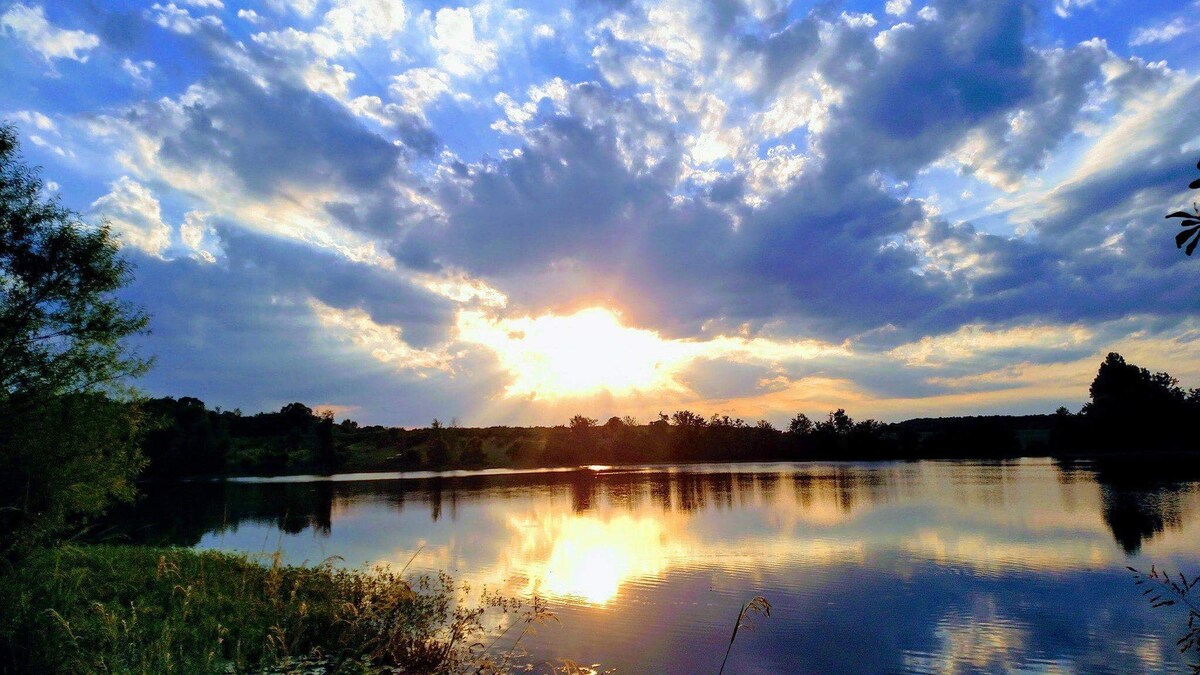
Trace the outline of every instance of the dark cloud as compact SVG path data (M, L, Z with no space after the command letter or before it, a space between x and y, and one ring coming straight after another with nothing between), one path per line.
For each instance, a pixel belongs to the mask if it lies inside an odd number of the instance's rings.
M196 395L212 404L252 411L272 409L294 400L316 403L359 405L354 417L369 421L414 423L449 414L467 414L477 398L468 394L467 387L498 389L500 383L484 364L477 364L479 379L454 378L438 371L418 373L375 361L368 353L342 342L320 326L307 299L312 297L338 309L362 308L379 324L402 326L405 340L418 348L446 340L451 308L446 301L376 270L291 242L220 228L225 258L217 265L182 259L170 262L136 255L137 273L128 298L152 310L151 334L142 341L141 350L157 357L157 364L142 384L153 395Z

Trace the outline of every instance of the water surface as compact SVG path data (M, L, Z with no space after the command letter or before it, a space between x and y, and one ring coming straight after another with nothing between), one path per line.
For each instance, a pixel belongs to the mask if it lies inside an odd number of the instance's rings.
M1199 483L1121 480L1099 475L1086 464L1063 466L1046 459L1009 462L844 463L663 466L562 471L353 476L153 486L139 510L137 539L244 552L281 551L288 563L319 562L336 555L340 564L411 563L410 572L445 570L477 587L548 598L558 619L527 642L535 660L566 657L630 672L716 673L741 603L760 593L772 604L772 615L739 636L726 672L1178 672L1187 665L1173 648L1187 617L1173 608L1151 609L1143 602L1125 565L1148 568L1151 562L1200 574L1200 525L1195 517Z

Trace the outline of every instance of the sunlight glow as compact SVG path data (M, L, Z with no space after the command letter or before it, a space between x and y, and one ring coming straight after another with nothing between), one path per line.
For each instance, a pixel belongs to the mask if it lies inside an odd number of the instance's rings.
M686 344L663 340L656 332L622 326L616 314L604 308L589 308L567 316L547 315L534 318L491 320L479 312L460 312L458 326L461 340L486 345L495 352L503 368L515 376L506 391L507 396L535 399L588 395L606 391L616 396L637 392L677 392L686 389L675 379L679 372L693 356L694 350Z
M619 313L595 306L569 315L549 314L532 318L494 318L481 311L461 311L458 316L459 340L482 345L495 353L502 367L514 377L505 392L506 397L536 400L588 396L605 392L617 396L647 393L663 398L672 395L695 395L682 379L685 369L700 359L718 359L771 366L780 363L809 360L820 357L843 357L852 354L848 347L811 340L778 341L767 338L718 335L706 340L675 340L662 338L657 332L622 325Z

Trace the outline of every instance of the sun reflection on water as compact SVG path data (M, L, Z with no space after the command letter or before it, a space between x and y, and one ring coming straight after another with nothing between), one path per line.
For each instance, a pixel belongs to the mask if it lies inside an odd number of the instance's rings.
M617 514L607 518L569 513L510 517L509 528L517 537L513 547L521 553L516 565L529 581L529 590L551 596L581 599L594 605L604 605L615 597L625 581L636 578L654 578L662 576L671 559L685 556L688 548L668 531L677 519L659 516Z
M727 629L729 616L748 595L762 591L779 610L756 650L786 644L763 671L836 670L842 653L821 651L838 639L860 639L860 621L874 620L881 633L856 654L881 670L936 672L1015 670L1088 672L1113 665L1128 673L1162 670L1174 663L1169 644L1158 641L1160 615L1140 615L1123 567L1144 560L1193 567L1200 530L1200 484L1151 488L1098 482L1094 477L1046 460L994 464L928 462L913 464L606 469L531 477L494 476L402 483L320 484L316 487L226 486L240 514L229 520L226 507L213 513L220 525L200 546L252 548L282 529L290 561L320 560L335 552L355 561L388 562L399 569L416 556L411 574L447 569L461 582L511 595L542 595L564 616L563 629L538 647L550 653L595 653L596 660L628 667L629 653L657 664L711 665L696 644ZM1070 644L1047 641L1046 630L1072 629Z

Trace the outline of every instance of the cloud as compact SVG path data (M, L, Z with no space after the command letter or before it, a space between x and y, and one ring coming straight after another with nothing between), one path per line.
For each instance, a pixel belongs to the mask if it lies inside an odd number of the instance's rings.
M219 257L224 255L215 229L208 221L209 215L198 211L189 211L185 216L184 222L179 226L179 239L182 246L192 258L208 263L215 263Z
M239 9L237 13L237 17L244 20L253 25L257 25L265 21L265 18L253 9Z
M464 7L439 9L435 16L433 34L430 39L431 45L439 52L438 61L443 69L456 76L464 76L479 72L491 71L496 67L497 55L495 45L477 39L474 18L470 9Z
M189 35L207 29L218 28L222 26L221 20L214 15L206 14L198 18L193 16L188 10L171 3L165 4L155 3L146 12L147 16L152 18L155 24L164 29L183 35Z
M396 0L333 0L331 8L327 11L317 32L333 40L345 51L354 52L376 39L389 37L403 28L408 18L407 10L403 2Z
M1146 354L1172 354L1169 341L1186 333L1200 281L1161 230L1162 210L1184 206L1200 129L1188 106L1200 83L1177 65L1129 57L1100 12L1076 12L1071 36L1100 27L1098 39L1068 42L1052 9L1027 0L889 2L871 16L823 6L801 13L768 3L596 2L562 11L485 2L426 11L394 3L335 1L219 7L176 0L130 14L133 25L82 13L79 33L103 35L115 88L72 79L83 95L69 104L46 93L10 113L67 199L111 218L144 277L134 292L165 325L149 341L173 367L151 381L164 393L198 393L249 408L305 397L357 406L366 420L419 422L464 412L487 420L557 421L561 406L537 391L558 386L528 374L547 358L532 336L591 307L620 318L605 334L661 365L635 387L599 388L585 401L618 413L662 400L756 417L850 405L887 417L944 405L948 410L1025 409L1073 402L1097 352L1147 331L1159 341ZM42 73L13 72L14 87L47 92Z
M1054 4L1054 11L1060 18L1069 18L1076 10L1096 5L1097 0L1056 0Z
M15 4L0 17L0 26L25 43L31 49L37 52L49 63L57 59L67 59L82 62L88 61L88 52L101 45L99 37L81 30L60 29L49 22L42 7Z
M149 73L156 68L156 64L152 61L146 60L135 62L128 58L124 58L121 63L121 68L132 79L135 86L143 88L148 88L151 84Z
M1131 46L1142 46L1160 43L1166 43L1195 30L1200 26L1196 21L1189 22L1184 17L1180 16L1163 23L1142 27L1135 30L1128 41Z
M402 101L402 109L423 119L427 108L440 98L451 93L450 80L446 73L434 68L426 68L411 69L393 77L389 90L392 96Z
M111 224L114 232L124 245L137 247L154 256L163 257L171 242L171 228L163 222L160 203L147 188L127 176L123 176L110 186L112 191L94 201L90 207L90 214L103 219Z
M356 308L343 310L328 306L315 299L310 299L309 303L320 325L339 340L348 341L368 353L376 360L399 369L410 369L418 371L432 370L449 370L452 357L443 351L435 351L415 349L404 341L400 327L377 324L365 311Z
M23 110L11 113L7 116L14 120L35 128L41 131L57 132L57 126L51 118L40 112L36 111Z

